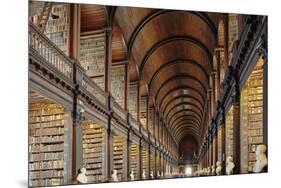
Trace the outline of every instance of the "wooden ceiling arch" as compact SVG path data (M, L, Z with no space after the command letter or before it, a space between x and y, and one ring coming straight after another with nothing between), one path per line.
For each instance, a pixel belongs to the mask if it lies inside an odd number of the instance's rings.
M167 119L169 115L170 114L172 113L174 109L180 106L190 106L195 109L198 110L198 111L202 116L203 114L202 108L201 110L196 104L189 102L181 102L177 104L170 108L167 112L163 112L164 119Z
M194 120L189 118L189 120L187 117L186 119L182 119L178 121L176 121L178 122L172 125L174 126L171 126L171 129L175 129L173 128L177 127L177 125L185 123L191 123L197 126L197 127L201 127L200 126L197 121Z
M186 83L191 83L196 84L196 82L199 87L200 85L200 89L198 86L195 90L202 94L200 94L204 102L204 96L201 92L203 91L203 93L207 93L207 89L200 80L199 80L195 77L191 75L187 75L186 74L182 75L177 75L173 76L167 80L163 83L161 85L159 88L157 88L155 95L155 99L157 99L160 94L161 90L168 84L173 82L174 80L178 80L178 79L186 81ZM195 86L194 85L190 85L190 87L195 88ZM159 105L159 109L161 106L162 105ZM202 104L203 106L203 103Z
M162 106L163 101L166 100L167 97L172 96L173 93L176 92L182 92L182 94L188 94L189 92L189 96L192 92L194 94L193 96L197 95L198 97L197 99L201 101L201 103L204 103L205 101L206 94L205 96L201 93L195 88L187 86L177 86L173 88L166 92L166 94L160 99L158 98L155 100L159 107ZM159 104L158 102L159 100Z
M184 35L186 36L174 36L164 39L157 43L151 48L149 50L145 55L139 65L140 76L142 76L144 67L146 64L151 55L154 53L163 46L168 45L166 44L173 43L178 41L182 41L190 43L202 50L207 57L208 58L208 62L212 68L212 56L210 50L199 40L191 36Z
M170 67L170 66L174 66L178 64L185 64L194 66L198 68L204 75L206 80L210 79L209 78L209 75L202 65L193 60L187 59L175 59L175 60L168 62L164 64L152 75L151 79L148 79L148 87L150 88L152 83L154 82L156 78L160 75L162 71ZM199 82L203 84L200 79L197 79ZM206 85L204 85L205 87L206 89Z
M216 26L207 14L202 12L187 11L179 10L160 9L156 9L151 12L142 19L134 29L130 36L130 37L127 43L128 43L128 49L129 55L131 55L132 47L138 35L141 31L150 21L159 16L172 12L183 12L193 14L197 16L205 22L208 26L212 32L214 38L218 37L217 36L217 31ZM117 8L120 9L124 7L122 7ZM116 13L116 10L115 11Z
M198 130L193 128L190 126L189 125L191 124L189 124L184 126L180 126L175 130L175 134L178 139L179 142L181 139L181 137L186 136L187 133L195 137L197 142L199 140L199 136L200 134Z
M162 113L165 114L167 110L172 108L171 107L177 104L185 102L191 102L201 109L204 109L204 107L197 98L194 97L189 95L186 96L184 95L180 96L178 96L173 98L168 102L164 106L162 111L160 108L159 108Z
M201 116L199 113L193 110L189 109L181 109L183 110L176 111L172 116L167 119L167 122L169 126L170 124L173 120L175 118L178 116L183 115L187 115L192 114L201 122L202 117Z

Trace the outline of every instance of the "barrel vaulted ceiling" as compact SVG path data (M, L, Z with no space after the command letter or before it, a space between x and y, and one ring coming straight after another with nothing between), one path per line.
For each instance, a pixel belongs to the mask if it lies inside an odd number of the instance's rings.
M221 18L221 14L174 10L163 10L142 8L122 7L101 8L101 6L81 9L82 24L81 28L95 28L95 26L83 26L83 24L94 23L89 21L83 21L83 18L92 19L99 14L96 25L101 26L100 20L107 17L112 17L113 38L112 47L113 63L116 61L129 60L130 66L130 80L133 81L139 80L141 84L141 96L149 95L149 105L155 105L179 142L187 136L193 137L198 143L200 137L200 133L204 116L204 110L207 100L207 91L209 87L209 77L213 69L213 57L215 48L218 43L218 26ZM224 38L219 38L221 44ZM108 24L104 20L104 25ZM92 18L90 13L92 9Z

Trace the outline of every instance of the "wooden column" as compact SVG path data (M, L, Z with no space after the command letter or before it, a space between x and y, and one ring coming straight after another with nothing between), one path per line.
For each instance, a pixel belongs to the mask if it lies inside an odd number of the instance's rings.
M80 48L80 36L81 18L80 4L71 4L70 9L70 35L69 40L70 41L69 48L69 57L73 58L74 59L79 60Z
M215 81L216 73L214 72L213 71L211 77L212 75L212 109L211 107L212 111L212 114L211 112L212 116L212 118L214 114L216 101L215 94L216 90L215 92Z
M224 14L223 22L224 24L224 62L225 68L227 68L229 64L229 57L228 59L229 53L229 42L228 44L229 40L229 23L228 14Z
M215 127L215 146L216 144L215 151L215 162L219 161L218 160L218 130L216 125L215 124L216 129Z
M221 94L221 85L220 70L221 72L220 68L221 66L220 55L220 51L218 51L220 50L216 51L217 66L217 81L216 79L217 83L217 95L218 99Z
M140 176L140 180L142 180L142 177L143 170L142 166L143 168L142 161L142 145L143 139L141 136L139 146L139 164Z
M111 113L108 117L108 121L107 138L107 171L106 176L108 181L110 181L111 173L112 175L113 165L113 149L114 151L113 144L113 128L111 123L112 117L113 119L113 114ZM111 111L112 107L113 103L112 105L114 99L110 96L109 97L109 108Z
M110 93L111 85L111 77L112 59L112 31L110 30L106 30L105 33L105 91Z
M223 111L222 119L220 123L222 136L221 139L222 139L221 142L222 149L221 147L222 153L222 175L223 175L227 174L225 173L226 161L225 162L226 158L226 149L225 134L225 114Z
M127 180L128 178L129 173L130 175L131 165L131 157L130 159L131 152L130 147L132 143L131 140L131 129L128 129L127 140Z
M152 179L151 175L150 177L151 165L151 159L150 161L151 157L151 145L149 142L148 149L148 169L149 179Z
M128 61L125 65L125 100L124 98L125 104L125 110L128 111L129 111L129 90L130 86L129 83L130 85L129 72L129 65Z
M240 142L240 95L238 90L234 95L233 98L233 160L235 164L234 173L235 174L240 174L240 147L241 149Z
M139 82L135 83L137 84L137 121L140 122L140 102L141 98L140 93L140 83Z

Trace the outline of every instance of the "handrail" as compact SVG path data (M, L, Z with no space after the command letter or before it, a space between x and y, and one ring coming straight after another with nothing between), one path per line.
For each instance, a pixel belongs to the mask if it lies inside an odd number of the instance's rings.
M60 49L45 35L41 32L37 26L30 22L29 25L29 48L32 52L37 53L39 57L45 60L41 63L46 63L52 70L52 68L60 73L67 78L70 82L74 82L75 79L78 84L81 84L81 89L84 89L95 98L103 105L107 107L109 102L109 98L107 92L103 91L91 78L86 75L86 71L80 66L78 61L70 58ZM128 112L121 107L114 99L113 102L112 109L126 124L127 122ZM131 116L129 125L138 131L140 127L140 122L138 121L130 115ZM148 134L147 130L143 129L141 131L148 139ZM157 139L153 138L154 142ZM76 75L76 78L73 76Z
M127 120L127 111L125 111L114 99L113 104L113 111L120 117L122 117L120 118L126 122Z
M93 81L84 73L83 75L82 82L82 87L84 88L91 94L95 97L105 106L106 106L107 102L107 97L105 92Z
M41 57L45 59L48 64L52 66L68 78L72 80L73 78L73 64L70 58L65 55L63 51L58 48L48 37L41 33L37 27L33 24L29 22L29 47L36 51Z

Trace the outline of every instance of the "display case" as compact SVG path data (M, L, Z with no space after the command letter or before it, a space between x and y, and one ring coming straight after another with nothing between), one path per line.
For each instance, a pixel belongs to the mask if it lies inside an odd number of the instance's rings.
M64 154L65 148L65 126L67 115L65 112L64 108L60 105L51 101L44 100L39 102L29 104L29 185L33 187L34 186L46 186L63 185L65 182L65 158Z
M105 155L104 157L105 152L106 132L105 128L103 128L99 125L95 123L89 121L87 121L83 123L83 166L87 169L86 173L88 180L89 183L97 182L101 182L105 181Z
M225 138L226 152L225 150L226 154L226 157L231 156L233 157L233 141L234 143L233 138L233 106L231 106L226 115L225 122Z
M246 173L251 172L254 164L256 160L255 155L256 146L263 143L263 96L263 67L264 63L262 59L260 59L246 82L241 92L240 105L241 111L241 134L240 132L241 138L241 172Z
M118 135L114 135L113 138L113 169L118 171L117 172L118 181L124 181L126 177L124 176L125 168L125 151L126 153L125 141L124 137Z

